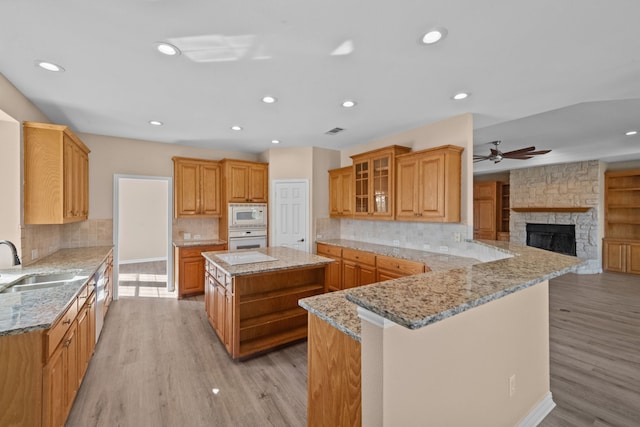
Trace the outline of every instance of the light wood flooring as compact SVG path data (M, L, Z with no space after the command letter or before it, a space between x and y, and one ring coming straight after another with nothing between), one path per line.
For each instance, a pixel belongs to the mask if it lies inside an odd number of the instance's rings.
M101 337L66 426L304 426L306 422L307 351L306 341L244 362L232 362L206 320L203 298L183 299L125 298L112 302ZM541 425L545 427L622 426L640 426L640 277L604 273L591 276L569 274L551 281L550 292L551 390L557 406Z

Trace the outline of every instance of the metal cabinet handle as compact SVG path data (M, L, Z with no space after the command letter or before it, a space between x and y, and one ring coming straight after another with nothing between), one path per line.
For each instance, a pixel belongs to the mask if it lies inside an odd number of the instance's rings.
M299 240L297 241L299 242L303 242L306 240L303 238Z
M69 347L70 343L71 345L72 340L71 338L67 340L66 340L64 344L65 347Z
M71 323L71 319L65 319L62 323L66 325L69 325Z

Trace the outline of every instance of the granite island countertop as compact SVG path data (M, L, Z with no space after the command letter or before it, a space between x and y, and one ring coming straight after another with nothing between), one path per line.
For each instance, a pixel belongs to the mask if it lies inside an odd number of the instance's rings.
M173 240L172 243L174 247L195 247L200 246L221 245L226 245L228 241L217 239L205 239L207 240L199 239L188 239L186 240Z
M356 311L359 306L395 323L411 329L420 328L543 281L570 272L582 263L580 259L509 242L487 241L473 241L477 243L490 246L512 255L508 258L482 263L477 261L465 266L457 266L453 263L442 269L341 291L303 299L298 302L301 306L355 339L360 341L360 320Z
M288 269L323 265L336 262L332 259L285 247L268 247L264 248L243 250L229 251L203 252L202 255L232 277L237 276L249 275ZM245 254L252 252L257 252L276 259L271 261L248 263L233 265L226 262L217 255L226 254Z
M57 273L73 271L83 278L58 287L40 289L11 293L0 293L0 336L18 334L41 329L48 329L61 316L68 305L78 294L84 285L106 259L113 246L103 246L67 249L62 249L28 266L17 266L4 269L0 269L0 292L25 276L32 275Z

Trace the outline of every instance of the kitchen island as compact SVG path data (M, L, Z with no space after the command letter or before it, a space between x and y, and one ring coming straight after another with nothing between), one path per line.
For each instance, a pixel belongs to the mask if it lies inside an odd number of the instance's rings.
M232 358L239 359L255 355L282 345L306 338L307 334L307 315L305 310L298 306L299 299L321 294L327 291L327 266L334 260L285 247L269 247L251 250L206 252L202 254L206 260L205 307L209 322Z
M548 280L573 270L581 263L579 259L508 242L477 242L505 252L506 258L463 267L421 274L300 300L300 305L309 311L309 392L308 425L418 426L423 425L489 425L494 426L535 425L554 407L549 384Z

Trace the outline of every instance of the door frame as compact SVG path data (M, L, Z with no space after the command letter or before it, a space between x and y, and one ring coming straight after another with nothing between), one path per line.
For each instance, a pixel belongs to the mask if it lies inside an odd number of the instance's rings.
M114 174L113 189L113 237L114 243L113 256L114 260L113 275L114 284L113 291L114 292L113 299L116 300L119 298L119 287L118 283L119 267L119 255L118 251L119 239L119 207L120 179L127 179L161 181L167 182L167 235L166 247L167 267L167 291L174 291L173 272L172 233L173 203L173 177L147 176L123 174Z
M269 246L271 246L275 240L276 229L275 225L277 222L275 221L276 217L276 209L271 209L275 207L277 199L277 188L278 184L288 184L301 183L305 185L305 205L307 209L307 214L305 220L305 240L308 244L308 252L312 253L312 247L310 238L311 226L310 228L312 211L309 203L310 199L309 189L310 191L309 179L301 179L274 179L272 182L272 194L270 198L269 211L272 212L269 217L270 230L273 230L273 233L269 233Z

